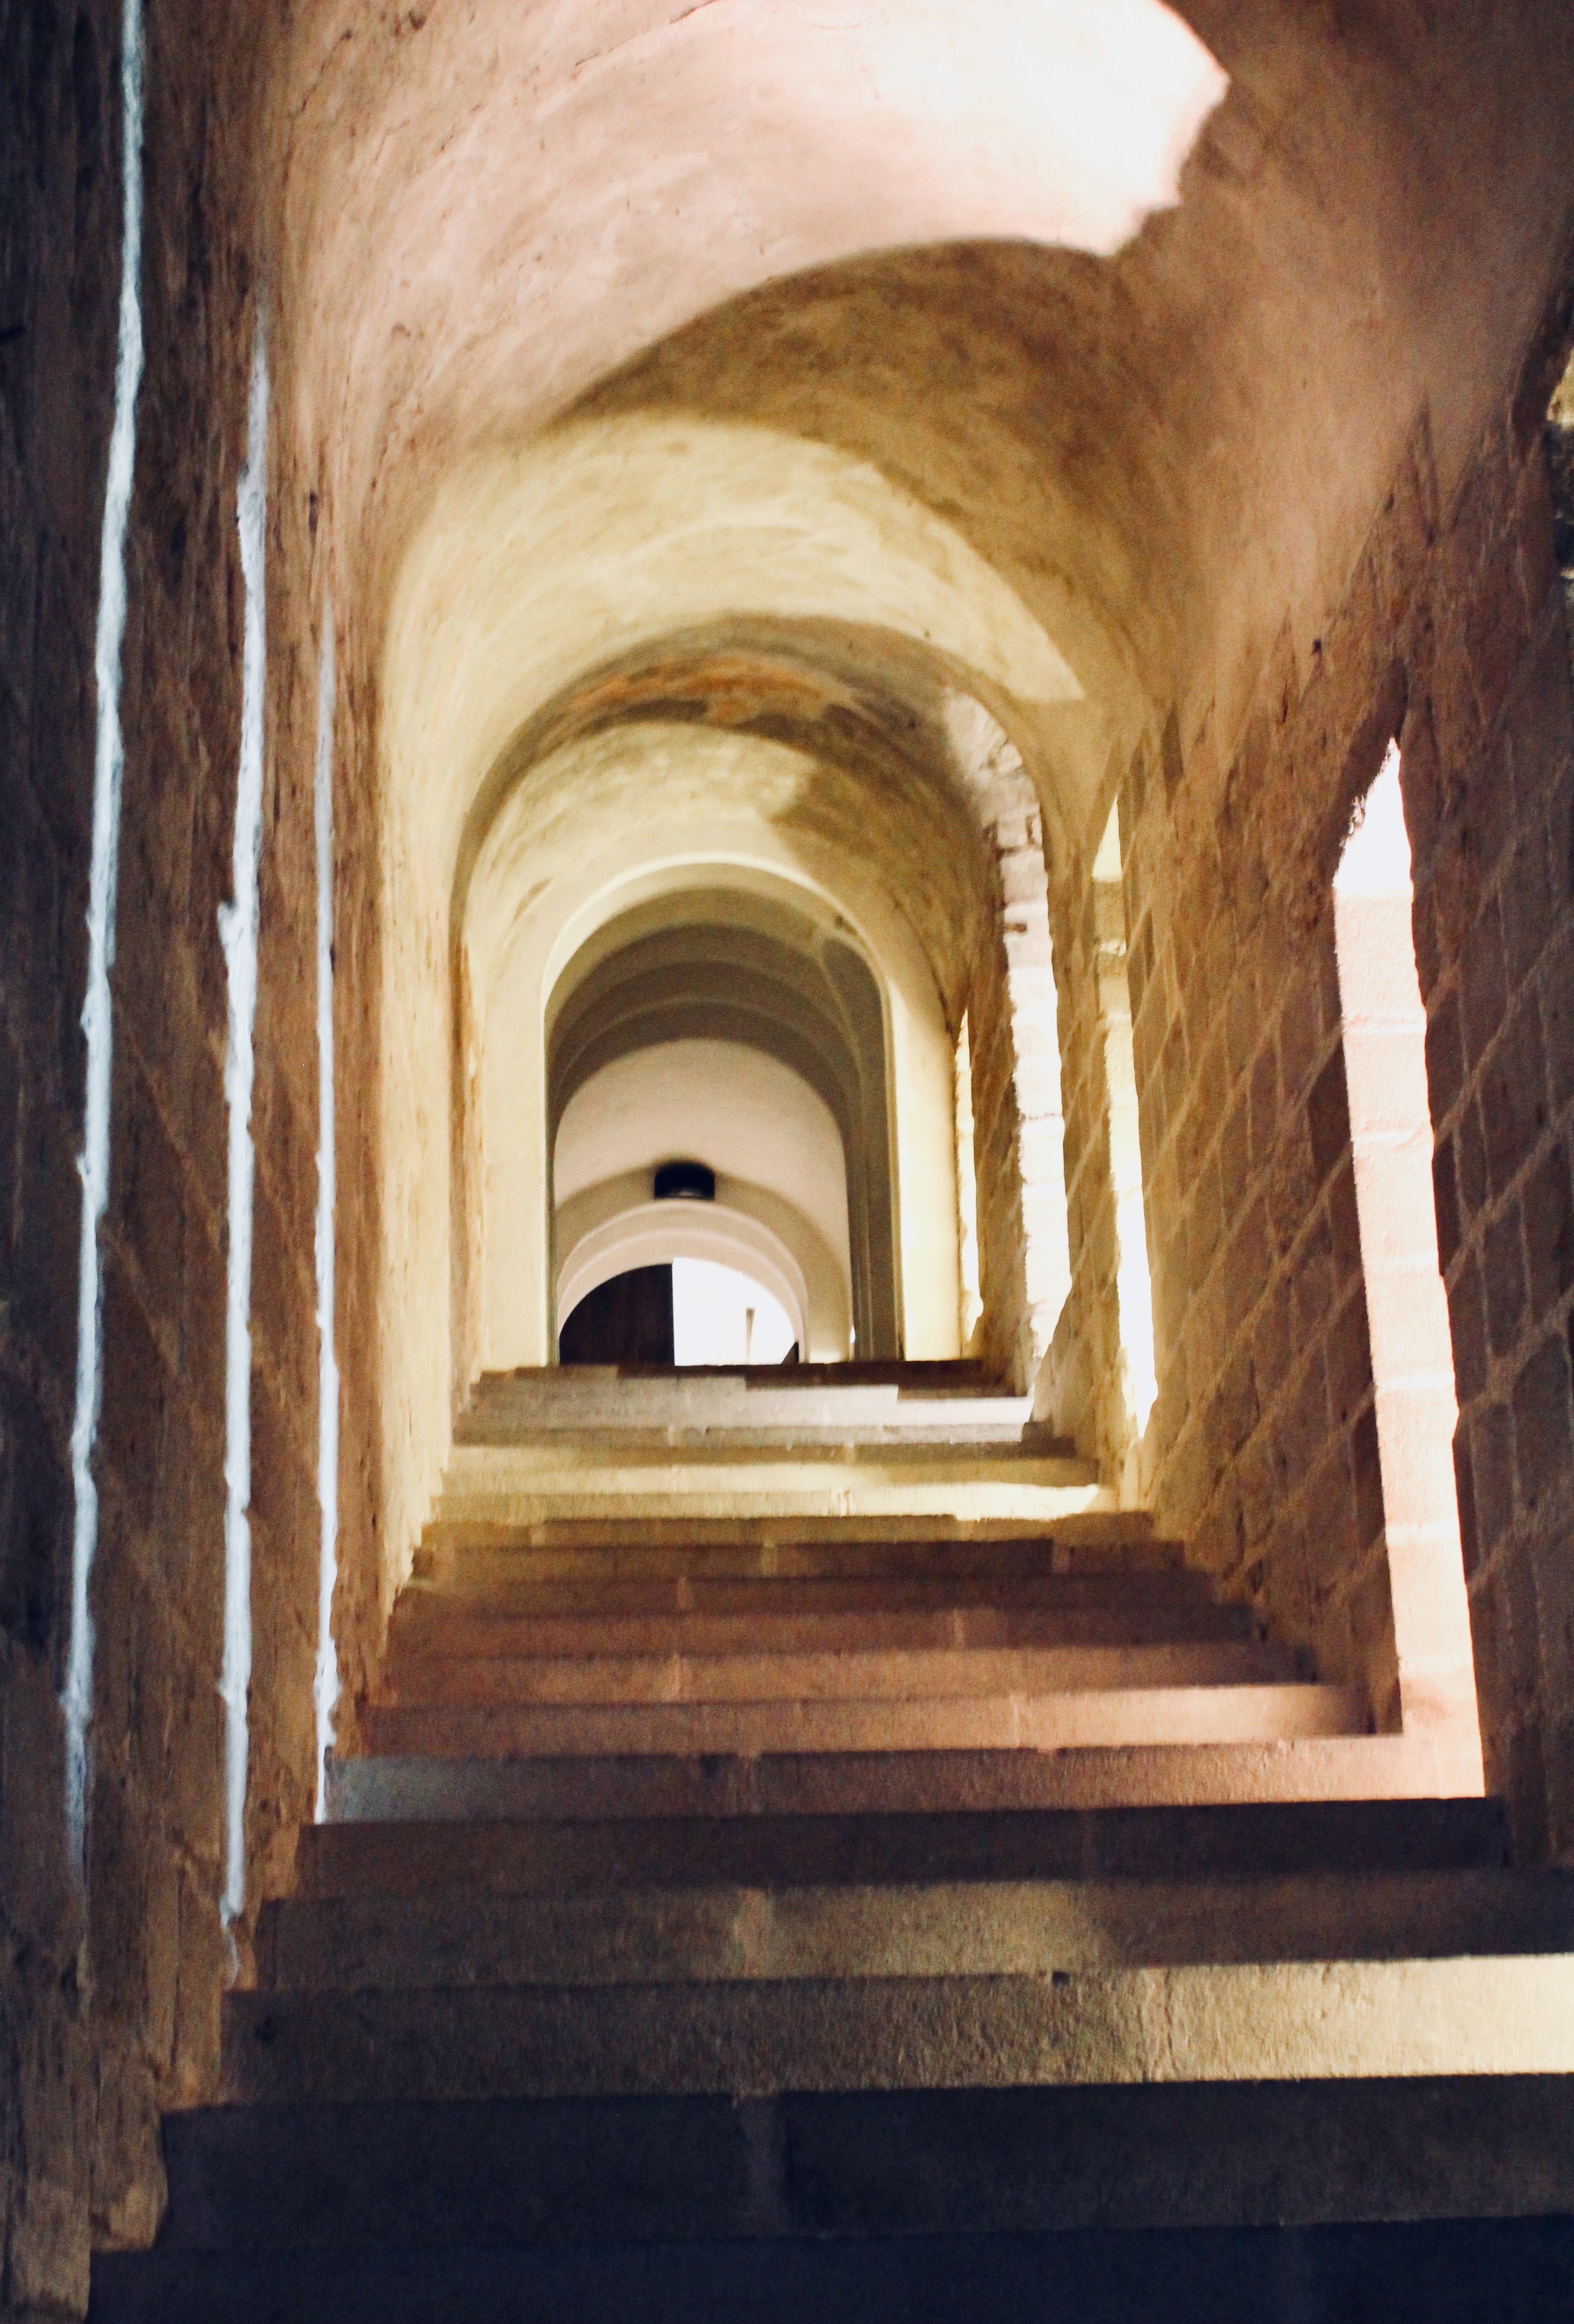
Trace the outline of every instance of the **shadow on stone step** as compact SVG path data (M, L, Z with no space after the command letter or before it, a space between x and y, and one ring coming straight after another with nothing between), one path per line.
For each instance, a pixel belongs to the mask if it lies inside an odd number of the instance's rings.
M707 2324L710 2319L749 2319L749 2324L1567 2324L1574 2272L1574 2218L1391 2225L742 2243L495 2250L323 2252L235 2258L205 2253L98 2259L88 2324Z

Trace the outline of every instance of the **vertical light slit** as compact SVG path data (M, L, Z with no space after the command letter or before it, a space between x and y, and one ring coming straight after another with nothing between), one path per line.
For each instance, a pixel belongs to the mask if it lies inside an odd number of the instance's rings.
M1109 1164L1115 1218L1116 1288L1125 1397L1135 1438L1142 1439L1157 1395L1156 1360L1135 1067L1128 936L1122 876L1118 810L1112 808L1093 867L1097 990L1106 1069Z
M108 1193L112 1028L109 979L114 959L117 862L124 753L119 706L126 594L125 549L134 468L135 407L143 364L140 281L144 57L140 0L125 0L123 23L123 247L115 398L101 540L100 589L95 649L97 724L88 905L88 964L82 1019L87 1052L77 1380L71 1449L74 1502L70 1622L63 1704L67 1752L67 1820L72 1860L79 1871L84 1862L88 1741L92 1712L94 1643L89 1589L97 1531L97 1499L91 1469L102 1405L102 1265L97 1235Z
M226 1709L227 1862L222 1913L227 1927L240 1918L245 1899L245 1818L248 1745L248 1698L252 1653L249 1509L251 1483L250 1327L255 1157L251 1129L257 973L265 651L264 565L268 392L264 341L260 319L255 344L248 414L247 457L238 483L237 518L245 594L242 717L233 861L234 901L219 908L219 931L228 982L228 1039L225 1079L229 1120L228 1151L229 1216L227 1333L225 1640L220 1693Z
M325 1814L326 1758L334 1740L333 1715L340 1691L331 1609L337 1574L338 1384L334 1327L335 1212L335 1114L334 1111L332 734L334 710L334 636L331 602L324 598L315 786L317 883L317 990L319 1103L319 1192L315 1241L319 1344L319 1492L321 1521L319 1645L314 1692L317 1725L317 1819Z
M958 1325L960 1353L968 1355L982 1313L981 1279L977 1218L977 1194L968 1012L964 1011L954 1056L954 1108L958 1210L959 1290Z

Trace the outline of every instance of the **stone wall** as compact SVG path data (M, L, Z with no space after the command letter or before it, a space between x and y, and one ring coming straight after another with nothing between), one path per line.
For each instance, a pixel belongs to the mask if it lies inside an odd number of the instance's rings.
M1542 431L1548 386L1533 366L1523 395L1481 446L1439 552L1440 618L1429 725L1418 721L1417 798L1406 797L1416 849L1418 959L1429 1012L1428 1064L1438 1144L1435 1171L1440 1250L1448 1285L1461 1415L1455 1454L1489 1775L1509 1793L1523 1847L1574 1857L1574 1416L1569 1405L1574 1255L1574 708Z
M1069 861L1057 885L1055 942L1062 1084L1065 1094L1064 1173L1072 1286L1037 1384L1034 1410L1134 1499L1140 1496L1131 1368L1124 1344L1119 1291L1122 1225L1135 1231L1137 1220L1121 1217L1116 1194L1117 1163L1113 1135L1121 1061L1112 1057L1112 1012L1129 1017L1128 950L1121 890L1094 878L1091 865Z
M102 2094L94 2161L94 2239L143 2242L154 2231L162 2198L158 2109L209 2093L217 2074L219 1998L228 1970L219 1917L224 1843L223 1711L216 1691L223 1655L227 1214L227 990L218 914L231 894L245 599L236 522L259 263L250 228L245 75L258 60L199 32L190 11L159 8L147 20L142 308L145 348L129 544L122 717L126 747L114 1001L114 1074L110 1200L104 1231L106 1379L98 1462L102 1517L95 1589L97 1658L89 1835L92 2004Z
M94 2102L79 1949L83 1928L65 1846L62 1685L69 1617L72 1508L69 1449L74 1392L84 1060L81 1029L95 740L93 662L99 544L113 393L119 256L119 9L5 1L0 11L0 2312L18 2316L72 2312L87 2297L87 2159Z
M87 908L95 738L94 637L120 282L120 10L41 5L3 22L0 53L25 60L4 92L5 244L0 254L0 527L7 545L0 661L6 921L0 950L0 1685L4 1685L0 1914L5 1914L0 2060L0 2190L6 2314L79 2312L89 2245L151 2237L163 2200L157 2111L212 2091L227 1960L218 1915L223 1838L222 1657L226 1245L225 984L217 916L230 890L244 605L235 517L259 261L250 226L249 76L264 69L257 42L217 40L181 8L153 10L146 25L144 252L139 287L145 348L129 539L121 713L125 751L113 1003L110 1200L102 1235L106 1376L96 1470L99 1499L86 1923L68 1877L60 1692L67 1639L72 1505L68 1450L75 1375ZM269 1497L279 1471L264 1409L258 1432L259 1666L254 1730L257 1818L293 1789L275 1770L299 1757L299 1702L266 1662L275 1598ZM259 1275L276 1301L289 1275L267 1209L292 1163L273 1077L260 1077ZM260 1379L282 1360L262 1303ZM263 907L290 936L275 880Z
M1439 510L1425 423L1417 429L1339 607L1303 665L1283 638L1233 752L1204 724L1183 754L1173 721L1158 752L1134 760L1121 793L1127 910L1161 1388L1153 1436L1160 1519L1332 1677L1364 1679L1380 1723L1393 1724L1397 1701L1371 1367L1343 1065L1330 884L1351 813L1396 733L1413 860L1416 950L1425 1005L1440 1258L1448 1287L1461 1417L1455 1453L1489 1784L1509 1790L1522 1849L1574 1849L1574 1574L1566 1546L1574 1497L1569 1339L1574 1274L1569 1138L1574 1120L1574 726L1541 428L1551 379L1542 355L1484 438L1449 507Z
M265 761L259 924L260 946L254 1127L256 1157L252 1325L252 1508L254 1652L247 1836L251 1904L288 1882L296 1829L314 1813L315 1724L313 1686L318 1646L320 1527L318 1491L318 1349L315 1249L319 1139L316 1029L314 772L317 690L316 643L300 596L277 589L270 621L270 742ZM270 527L271 583L311 570L305 495L289 492L275 466L276 509Z
M1032 1386L1069 1290L1060 1063L1042 809L1015 748L995 728L993 748L967 765L966 782L985 841L986 891L968 992L977 1234L983 1311L976 1349L995 1371L1022 1388Z

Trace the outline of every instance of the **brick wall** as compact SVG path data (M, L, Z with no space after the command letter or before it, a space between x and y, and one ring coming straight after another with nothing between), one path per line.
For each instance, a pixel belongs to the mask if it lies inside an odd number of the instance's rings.
M122 718L126 747L115 973L111 1187L104 1233L106 1378L98 1463L102 1530L94 1584L97 1651L90 1822L90 1967L100 2098L92 2194L96 2241L144 2241L155 2228L162 2192L157 2110L210 2092L217 2072L218 2003L227 1969L218 1916L223 1848L223 1711L216 1692L223 1642L227 1119L223 1086L227 1001L217 915L231 890L244 599L235 516L255 310L239 62L224 43L198 39L189 13L154 10L147 21L143 309L145 350L129 543Z
M1455 1455L1490 1774L1509 1791L1522 1846L1574 1857L1574 1439L1569 1359L1574 1270L1574 705L1539 413L1533 404L1491 431L1468 476L1453 529L1440 549L1440 582L1455 601L1438 624L1430 721L1418 721L1418 772L1430 771L1415 812L1418 957L1429 1010L1428 1064L1438 1140L1435 1176L1440 1247L1449 1293L1461 1416Z
M87 2242L146 2238L162 2201L157 2108L211 2091L226 1962L218 1914L221 1852L225 1168L225 989L216 915L228 891L238 736L241 590L234 513L254 310L245 72L263 68L257 45L201 38L189 12L156 10L148 21L142 300L146 355L139 407L121 710L125 757L115 973L110 1201L103 1232L105 1388L97 1469L101 1516L92 1605L97 1639L85 1951L65 1861L60 1689L66 1643L71 1517L68 1448L74 1385L87 915L95 716L92 660L120 267L120 13L41 5L0 21L0 53L23 61L0 95L6 180L0 272L0 527L6 543L0 656L5 924L0 971L0 1687L4 1687L0 1914L8 1914L0 1980L0 2157L6 2313L73 2313L85 2300ZM264 1075L258 1112L278 1157L261 1175L259 1277L282 1277L265 1210L285 1167L279 1094ZM264 1798L292 1707L284 1688L264 1699L257 1735ZM264 1643L273 1593L264 1518L259 1589ZM265 1490L276 1472L264 1416L258 1476ZM264 1317L259 1371L278 1360Z
M1551 383L1538 358L1508 410L1492 424L1450 505L1440 512L1424 425L1418 429L1338 610L1302 664L1283 638L1232 752L1204 724L1184 753L1173 721L1159 751L1133 763L1121 799L1143 1158L1153 1232L1160 1388L1153 1445L1159 1517L1331 1677L1363 1679L1381 1724L1394 1722L1397 1697L1372 1379L1344 1074L1330 883L1351 810L1397 731L1416 887L1414 921L1437 1148L1437 1210L1461 1410L1457 1455L1488 1781L1509 1788L1522 1847L1574 1848L1574 1572L1566 1545L1574 1498L1569 1340L1574 1268L1569 1135L1574 1121L1573 714L1540 422Z
M69 1607L72 1512L69 1445L74 1395L84 1054L81 1030L94 749L93 658L99 540L113 395L118 263L118 8L5 3L0 6L0 2312L20 2315L80 2306L87 2282L87 2156L94 2093L77 1958L83 1928L65 1854L62 1684Z

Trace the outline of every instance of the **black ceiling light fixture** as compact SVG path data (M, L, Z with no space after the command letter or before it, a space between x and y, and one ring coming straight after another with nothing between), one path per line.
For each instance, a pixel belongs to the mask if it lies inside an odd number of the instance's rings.
M653 1192L655 1200L715 1201L716 1174L707 1166L695 1160L677 1159L659 1165L654 1171Z

